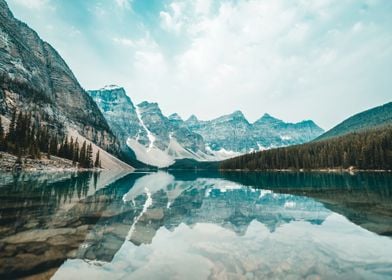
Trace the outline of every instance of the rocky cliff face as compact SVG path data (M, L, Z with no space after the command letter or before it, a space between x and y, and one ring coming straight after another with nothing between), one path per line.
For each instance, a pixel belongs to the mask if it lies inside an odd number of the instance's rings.
M224 149L227 151L244 152L244 153L254 148L251 136L251 125L240 111L237 111L231 114L209 121L200 121L194 116L193 116L185 122L189 129L203 136L209 148L213 151L218 151Z
M118 146L116 139L112 133L105 119L95 103L80 85L70 69L55 49L45 42L30 28L25 24L14 18L5 1L0 0L0 114L8 116L14 109L33 112L40 112L44 120L54 129L65 134L68 128L76 129L82 135L108 150L115 152Z
M108 122L113 131L120 140L123 150L130 148L134 153L137 160L150 165L165 167L173 163L178 159L194 159L200 161L215 161L224 159L248 152L271 148L303 143L312 140L324 131L311 121L304 121L296 124L286 123L267 114L251 125L240 110L210 121L201 121L192 115L186 122L176 113L168 117L164 116L157 103L143 102L135 106L122 87L114 86L107 86L102 89L89 91L90 96L95 100Z
M125 152L130 148L134 153L137 160L149 165L164 167L174 163L175 159L186 158L192 158L200 160L205 159L205 144L202 136L191 131L187 127L178 115L173 115L169 117L164 116L157 103L143 102L135 106L122 87L113 86L107 86L99 90L93 90L88 92L95 101L104 115L113 131L120 141L123 152Z
M147 132L141 127L138 116L136 112L136 108L129 97L126 94L123 88L111 85L99 90L88 91L88 93L96 103L101 111L104 115L112 130L116 135L119 140L121 148L125 149L127 145L126 144L128 138L138 138L142 144L148 144Z
M193 115L185 122L189 129L203 136L209 148L213 151L218 151L223 150L241 153L291 145L304 143L312 140L323 133L323 130L312 121L304 121L296 124L290 123L286 123L267 114L262 117L253 124L249 123L245 117L239 110L231 114L209 121L200 121Z

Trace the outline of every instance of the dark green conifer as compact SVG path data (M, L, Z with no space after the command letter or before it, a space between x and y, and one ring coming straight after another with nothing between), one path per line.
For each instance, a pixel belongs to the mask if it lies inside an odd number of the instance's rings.
M95 168L101 168L100 155L100 151L98 150L96 154L96 157L94 165Z
M81 148L80 153L79 160L81 167L86 168L87 163L86 156L86 141L84 141Z
M2 119L0 115L0 151L4 151L5 149L5 140L4 129L2 123Z
M86 167L88 168L92 168L93 166L93 154L92 156L93 152L92 145L91 143L87 146L86 159Z

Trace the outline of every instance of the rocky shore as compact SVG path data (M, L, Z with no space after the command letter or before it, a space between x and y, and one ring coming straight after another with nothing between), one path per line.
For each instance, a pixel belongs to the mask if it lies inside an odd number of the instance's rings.
M22 163L17 165L17 156L8 153L0 152L0 170L5 171L13 171L17 170L30 171L74 171L78 170L77 166L72 163L72 161L65 159L53 156L51 156L49 160L45 155L40 159L33 159L26 157L21 158Z

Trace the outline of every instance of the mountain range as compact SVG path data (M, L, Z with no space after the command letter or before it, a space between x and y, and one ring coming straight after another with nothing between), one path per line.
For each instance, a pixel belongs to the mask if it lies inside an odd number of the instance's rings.
M184 121L177 113L165 117L158 104L145 101L135 105L122 87L111 85L98 90L85 91L58 52L48 43L42 40L34 30L15 18L4 0L0 0L0 117L6 130L14 111L29 112L45 126L61 138L68 137L93 143L93 153L100 151L103 169L132 168L120 160L137 167L168 167L181 162L181 166L195 166L200 163L215 162L253 152L323 140L376 127L381 127L392 123L392 102L355 115L344 121L326 133L310 119L297 123L287 123L268 114L264 115L254 122L249 122L240 110L211 120L200 120L194 115Z
M43 124L61 137L68 136L73 136L81 141L86 140L94 143L94 154L100 149L103 168L130 168L105 151L107 151L121 158L120 145L116 137L112 132L105 118L94 101L81 86L76 78L66 63L54 48L48 43L43 41L35 31L19 20L15 19L7 4L4 0L0 0L0 114L5 124L11 119L13 111L29 112L34 116L39 115Z
M322 134L323 130L310 120L294 124L286 123L267 114L264 115L254 123L250 123L240 111L208 121L202 121L193 115L185 121L176 113L169 116L163 114L158 104L145 101L139 104L135 105L122 87L111 85L98 90L87 91L95 101L111 127L113 132L118 138L123 151L125 152L130 149L138 161L150 165L160 167L166 167L174 164L177 159L193 159L199 161L216 161L225 159L245 153L307 142L312 140Z

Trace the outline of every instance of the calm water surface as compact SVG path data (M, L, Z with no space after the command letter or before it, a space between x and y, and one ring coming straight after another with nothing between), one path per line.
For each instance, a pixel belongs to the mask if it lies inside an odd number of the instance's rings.
M12 279L20 277L33 279L264 279L392 279L392 175L382 173L338 174L316 173L197 173L190 172L166 173L139 173L127 174L103 172L97 173L33 173L14 175L0 172L0 279Z

